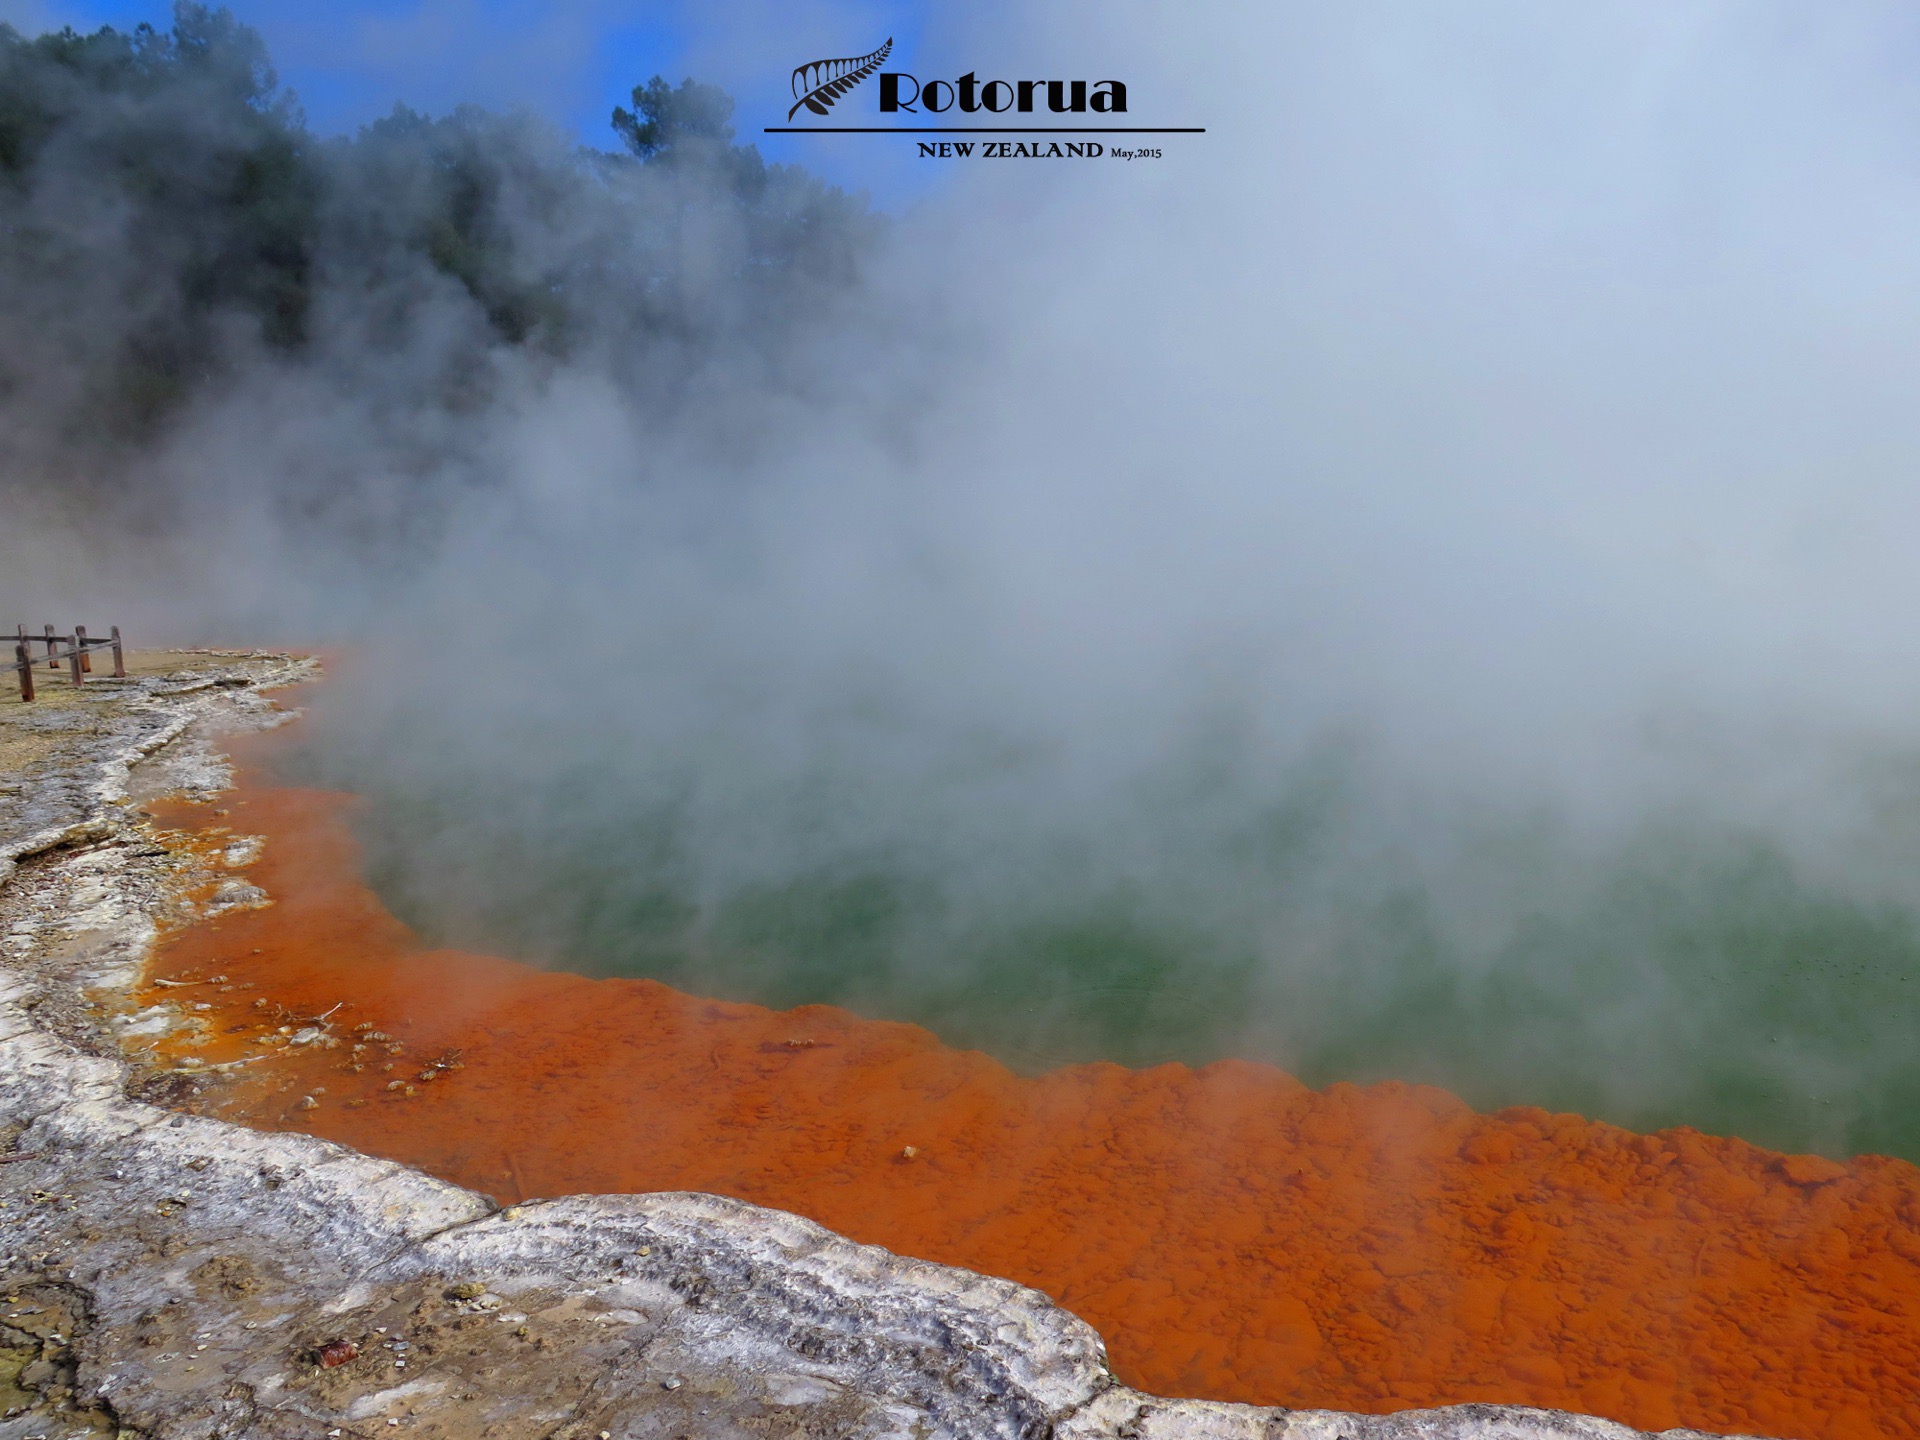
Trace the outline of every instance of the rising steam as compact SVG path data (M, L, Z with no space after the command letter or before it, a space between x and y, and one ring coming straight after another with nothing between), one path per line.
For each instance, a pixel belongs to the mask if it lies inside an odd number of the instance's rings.
M937 33L958 72L1062 55L1127 79L1134 109L1211 132L1155 161L956 165L932 195L894 218L735 146L717 93L656 83L591 154L529 115L397 113L349 140L308 135L243 30L187 7L174 34L63 60L60 41L8 41L0 245L1 599L25 621L76 610L178 636L353 646L313 725L313 773L374 796L377 877L404 913L443 939L782 1003L827 999L924 1022L1024 1063L1262 1055L1319 1080L1395 1075L1642 1124L1690 1122L1785 1145L1920 1153L1920 750L1917 508L1915 106L1879 58L1915 38L1897 6L1633 5L1579 14L1488 4L1216 7L1171 24L1140 8L970 11Z

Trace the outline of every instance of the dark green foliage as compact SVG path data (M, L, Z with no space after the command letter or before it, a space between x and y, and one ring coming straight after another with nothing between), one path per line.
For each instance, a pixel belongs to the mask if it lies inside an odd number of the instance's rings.
M731 123L734 101L718 88L687 80L676 90L657 74L645 85L632 90L633 112L617 106L612 113L612 126L635 156L644 161L672 152L728 144L735 135Z
M676 89L658 75L632 91L633 111L616 106L611 125L639 161L701 176L725 195L746 222L744 262L759 269L789 267L814 277L848 279L858 240L871 232L863 203L821 183L797 167L766 164L754 146L733 146L733 100L719 89L687 79Z
M222 317L244 317L265 345L285 350L301 344L310 298L311 239L319 191L298 112L282 95L258 37L222 12L182 3L170 34L142 26L127 36L109 29L85 37L68 30L29 41L0 26L0 198L9 219L0 242L0 279L15 330L6 349L5 391L38 390L50 371L73 379L61 439L97 431L140 436L181 401L217 362Z
M423 260L441 275L456 281L483 311L496 339L515 345L531 341L557 347L568 326L556 270L527 266L514 214L563 215L582 178L571 155L531 134L529 123L466 105L438 121L398 105L391 114L327 150L331 187L327 217L331 273L346 287L363 294L377 288L407 258Z
M226 12L182 0L171 28L24 37L0 26L0 421L16 421L0 445L0 473L21 484L50 469L109 477L203 398L220 396L278 366L308 367L346 393L382 392L395 413L469 412L490 399L495 356L518 351L555 359L589 358L627 387L637 408L673 409L721 358L748 354L764 382L773 355L852 280L873 224L862 203L731 142L731 100L713 87L653 79L614 120L627 153L583 150L531 116L463 108L437 119L401 107L349 139L318 141L277 81L260 38ZM338 477L302 476L301 513L319 515Z
M28 40L0 25L0 168L17 177L38 159L53 135L80 126L94 127L106 114L108 96L122 101L113 137L119 158L135 165L181 164L184 158L140 138L142 126L169 119L182 130L208 131L246 115L261 123L250 128L256 138L295 118L276 95L277 81L258 35L235 22L229 13L186 2L177 7L174 30L164 35L143 24L127 35L106 28L86 37L67 29ZM188 100L161 107L158 101Z

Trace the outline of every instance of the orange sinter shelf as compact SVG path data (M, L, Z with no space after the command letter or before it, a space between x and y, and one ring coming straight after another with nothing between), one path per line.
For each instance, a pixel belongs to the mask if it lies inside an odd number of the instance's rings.
M172 1001L207 1023L200 1037L167 1045L210 1063L259 1055L206 1103L254 1126L318 1134L509 1200L583 1192L702 1190L800 1213L858 1240L1037 1286L1101 1330L1122 1380L1164 1394L1376 1412L1470 1400L1589 1411L1650 1430L1678 1426L1816 1440L1920 1436L1920 1169L1870 1156L1844 1166L1681 1130L1649 1136L1538 1109L1482 1115L1440 1090L1395 1083L1310 1090L1276 1068L1236 1061L1135 1071L1092 1063L1029 1079L917 1028L817 1006L784 1012L695 998L651 981L577 978L483 955L425 949L365 886L346 816L352 796L276 786L244 766L238 789L212 806L167 804L158 818L211 852L246 834L267 837L246 875L273 903L219 914L167 938L154 964L148 1001Z

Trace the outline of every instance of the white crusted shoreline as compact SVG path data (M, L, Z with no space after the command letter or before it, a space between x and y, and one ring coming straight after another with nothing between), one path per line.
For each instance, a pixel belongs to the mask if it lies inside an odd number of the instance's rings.
M307 1136L262 1133L130 1099L128 1066L110 1041L113 995L135 980L179 868L145 829L139 799L180 790L210 796L228 783L217 735L277 718L257 687L304 678L312 662L254 655L194 658L196 673L99 686L30 785L0 792L0 1299L1 1440L90 1435L205 1437L421 1436L631 1440L897 1437L1043 1440L1631 1440L1641 1431L1560 1412L1472 1405L1380 1417L1156 1399L1117 1384L1093 1329L1030 1288L857 1245L802 1218L703 1193L579 1196L507 1207L408 1168ZM336 1368L316 1363L329 1343L359 1351Z

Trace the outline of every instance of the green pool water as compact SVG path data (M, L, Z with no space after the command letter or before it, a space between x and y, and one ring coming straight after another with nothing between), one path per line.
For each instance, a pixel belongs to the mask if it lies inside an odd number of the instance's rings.
M1025 1072L1097 1058L1135 1066L1236 1056L1274 1062L1313 1084L1392 1078L1443 1085L1482 1109L1520 1103L1576 1112L1644 1130L1684 1124L1786 1150L1920 1157L1920 918L1909 905L1870 895L1766 829L1678 811L1649 814L1603 841L1579 840L1539 815L1454 826L1437 862L1356 817L1366 804L1335 762L1306 767L1262 792L1233 783L1160 786L1099 813L1015 802L873 810L878 789L817 783L714 818L679 793L595 766L477 784L461 769L415 771L334 761L326 776L372 797L362 821L372 880L397 913L436 940L591 974L651 976L687 990L780 1006L825 1002L928 1026L949 1043L986 1050Z

